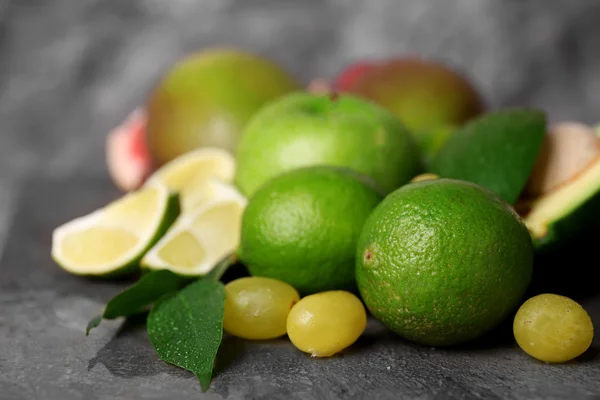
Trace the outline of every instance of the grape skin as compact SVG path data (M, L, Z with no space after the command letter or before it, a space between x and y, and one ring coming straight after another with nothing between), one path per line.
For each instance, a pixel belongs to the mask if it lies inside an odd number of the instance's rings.
M572 360L585 352L591 345L594 334L593 322L581 305L569 298L553 294L542 294L531 298L522 305L515 316L513 326L514 336L521 349L531 356L539 360L550 363L560 363Z
M227 333L241 338L255 340L263 340L276 338L286 334L286 325L287 317L293 305L299 301L299 294L291 285L275 279L259 277L244 277L230 282L225 286L226 294L223 328Z
M353 344L365 330L367 322L367 317L365 309L362 303L354 294L344 291L328 291L311 295L303 298L294 306L288 316L287 323L288 336L294 345L300 350L310 354L314 357L329 357L339 352Z

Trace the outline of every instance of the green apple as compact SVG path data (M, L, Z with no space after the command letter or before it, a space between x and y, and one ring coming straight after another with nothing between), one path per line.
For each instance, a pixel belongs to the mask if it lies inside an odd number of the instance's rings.
M150 95L147 102L147 140L152 157L158 166L198 147L219 147L234 152L243 128L250 117L267 102L302 87L293 77L272 61L251 53L229 48L211 48L189 56L176 63L164 76Z
M350 168L370 178L377 183L384 192L389 192L406 183L421 171L421 157L418 147L408 130L392 113L370 101L349 95L330 95L302 92L296 92L282 97L267 104L249 120L237 149L237 164L236 185L247 196L251 196L259 187L272 178L284 172L297 168L312 165L330 165Z
M426 160L431 159L450 132L485 110L484 102L472 83L455 69L441 62L417 57L399 57L380 61L371 61L368 66L346 83L339 90L369 99L389 109L412 131L422 148ZM347 71L353 71L352 65L347 67L341 72L340 77L348 75Z

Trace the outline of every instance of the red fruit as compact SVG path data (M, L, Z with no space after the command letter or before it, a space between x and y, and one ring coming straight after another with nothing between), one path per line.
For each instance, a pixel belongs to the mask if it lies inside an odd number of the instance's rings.
M130 191L139 188L153 171L152 159L147 144L146 134L147 116L145 109L138 108L128 116L126 120L109 133L106 142L106 160L109 173L114 183L121 189L125 191Z
M377 67L377 62L357 62L346 67L342 71L338 76L334 83L335 90L339 91L343 91L347 90L364 74Z
M412 131L420 146L427 163L433 157L455 129L485 110L485 104L479 93L468 79L453 68L441 62L412 55L367 63L366 69L359 64L343 73L338 80L344 87L344 92L368 99L390 110Z
M347 92L367 98L391 110L410 128L415 131L424 131L443 126L459 126L484 110L485 106L482 98L468 79L450 66L437 61L412 56L410 57L396 58L381 62L364 72L347 88Z

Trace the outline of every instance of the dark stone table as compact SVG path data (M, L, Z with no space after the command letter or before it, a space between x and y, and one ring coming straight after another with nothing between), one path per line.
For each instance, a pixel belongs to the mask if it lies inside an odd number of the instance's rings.
M368 330L356 345L342 355L327 359L312 359L297 350L286 340L252 343L232 338L225 339L217 361L216 375L209 391L203 394L192 374L164 363L158 359L146 335L143 319L106 321L86 338L84 328L89 318L99 312L104 302L131 282L105 282L71 276L57 267L50 259L51 233L53 228L74 217L88 213L116 197L118 193L106 179L38 180L26 182L17 201L19 208L13 219L0 269L0 399L184 399L195 398L218 399L390 399L408 398L429 399L583 399L600 398L600 340L595 340L592 349L576 361L562 365L547 365L533 360L517 348L512 339L509 324L488 337L462 349L435 349L410 344L391 334L375 321L370 321ZM600 296L590 296L581 301L596 323L600 322Z

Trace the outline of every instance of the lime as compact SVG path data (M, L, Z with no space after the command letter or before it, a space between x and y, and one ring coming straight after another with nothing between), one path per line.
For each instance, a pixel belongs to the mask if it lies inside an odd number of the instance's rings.
M219 261L236 250L238 246L241 226L241 219L247 200L232 186L219 181L210 181L208 185L214 187L211 191L216 195L199 206L190 211L183 212L162 238L148 252L142 260L142 266L149 269L166 269L179 275L192 276L203 276L212 270Z
M304 294L328 290L353 288L356 241L367 217L383 197L368 180L348 169L320 166L299 169L285 173L268 182L251 197L243 217L240 247L238 251L239 259L247 265L252 275L274 278L288 283Z
M78 218L59 227L54 230L51 254L53 258L62 268L71 273L79 275L114 276L124 274L136 269L139 261L146 252L165 232L179 213L179 203L177 195L172 195L167 186L157 181L137 191L128 194L103 208L83 217Z
M357 247L357 283L365 303L374 316L395 332L407 339L421 344L437 346L455 345L475 338L495 327L515 309L531 280L533 257L532 242L527 229L510 205L493 192L478 185L463 181L444 179L438 179L408 184L388 196L374 211L366 222Z
M293 93L271 102L259 110L247 124L237 150L238 171L235 180L236 184L245 195L250 196L263 184L277 175L296 168L315 165L329 165L349 168L370 177L388 193L407 182L422 169L418 146L402 123L390 112L370 101L347 95L333 96L311 93Z

